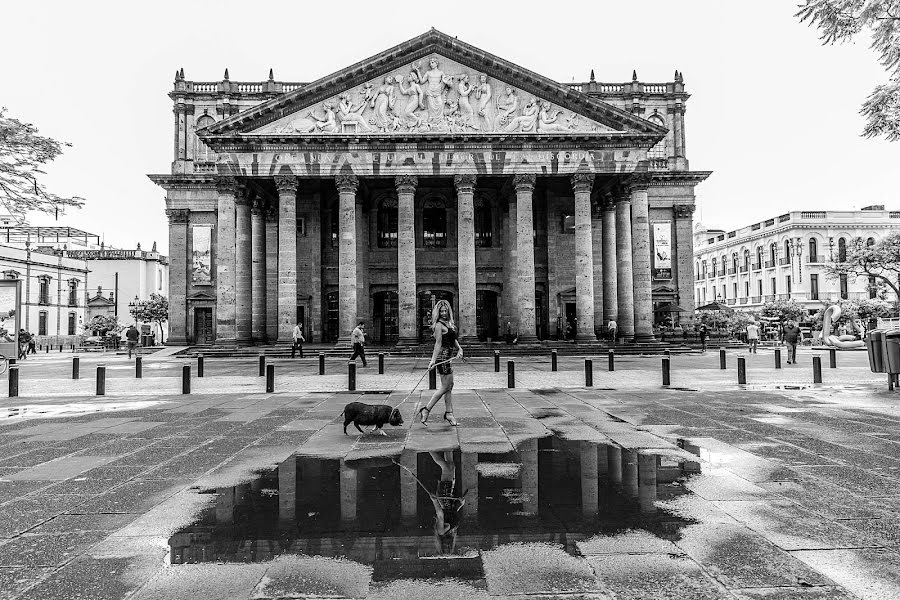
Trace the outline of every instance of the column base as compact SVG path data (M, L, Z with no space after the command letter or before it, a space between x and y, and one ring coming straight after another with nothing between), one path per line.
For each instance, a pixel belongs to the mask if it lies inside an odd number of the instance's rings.
M186 337L171 337L165 341L163 345L170 346L184 346L188 345L188 341L187 341Z
M468 335L459 339L460 344L466 344L470 345L479 343L478 337L474 335Z
M633 343L655 343L657 340L653 334L636 334L633 339Z
M594 334L581 333L577 333L575 340L577 342L595 342L599 338Z
M396 346L399 347L403 347L416 346L420 344L418 337L399 337Z
M339 337L333 348L337 349L346 350L351 351L353 347L350 336L345 338Z
M519 345L536 345L540 343L540 341L536 335L519 335L517 343Z
M218 345L233 346L237 344L236 340L233 338L217 338L213 344Z

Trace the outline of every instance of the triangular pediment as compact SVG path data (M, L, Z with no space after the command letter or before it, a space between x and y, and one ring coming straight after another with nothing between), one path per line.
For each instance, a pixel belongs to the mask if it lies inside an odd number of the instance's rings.
M185 298L189 301L212 301L216 299L216 297L210 293L202 290L193 293Z
M664 129L648 121L432 29L426 33L375 56L215 124L200 134L209 139L236 136L372 136L421 134L478 135L516 134L589 135L664 135Z

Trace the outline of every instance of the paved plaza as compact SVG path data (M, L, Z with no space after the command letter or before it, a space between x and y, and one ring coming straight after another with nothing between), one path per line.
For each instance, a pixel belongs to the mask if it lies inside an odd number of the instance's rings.
M267 393L255 359L206 359L204 378L196 378L196 362L163 353L143 357L143 379L134 378L134 362L113 354L81 355L81 379L72 380L72 353L37 355L20 364L20 395L0 404L0 598L437 598L486 597L802 599L900 598L900 407L884 376L870 373L865 352L839 352L836 370L828 367L828 353L805 348L797 364L775 370L771 348L747 357L747 385L737 385L736 352L728 351L726 370L720 370L718 352L672 355L671 387L661 386L661 356L617 357L614 373L607 371L607 356L594 357L593 388L584 387L584 357L559 357L559 371L551 372L550 356L516 357L516 388L507 389L506 356L495 374L492 359L470 359L456 366L455 429L441 421L441 402L424 428L413 415L417 401L428 398L427 357L386 357L384 375L378 375L376 357L358 371L357 392L347 391L347 362L331 357L320 377L317 359L275 359L275 392ZM430 457L443 455L458 465L459 486L467 491L454 552L441 552L432 541L433 512L425 490L434 487L441 472ZM405 424L377 433L343 435L341 410L350 401L399 405ZM107 366L106 396L95 396L95 369L101 362ZM192 364L191 395L181 394L183 364ZM812 356L822 356L823 384L813 384Z

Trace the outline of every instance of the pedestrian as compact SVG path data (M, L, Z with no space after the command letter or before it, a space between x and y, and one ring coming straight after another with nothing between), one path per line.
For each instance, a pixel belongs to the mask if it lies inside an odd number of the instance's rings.
M133 323L126 332L125 336L126 338L128 353L128 358L132 359L132 352L136 355L138 354L138 341L140 337L140 333Z
M351 341L353 345L353 352L349 360L354 361L358 355L362 359L363 367L367 367L367 363L364 350L365 338L365 323L361 320L351 333Z
M617 337L617 324L614 320L610 319L608 323L607 328L608 333L611 343L615 344Z
M452 391L454 383L453 371L451 361L455 358L462 358L463 352L458 340L458 336L449 302L440 299L432 310L432 327L434 334L435 342L433 354L428 369L435 368L441 377L441 384L425 407L418 410L421 423L427 426L427 421L431 411L440 398L444 397L445 407L444 419L452 426L459 426L453 415L452 396Z
M36 337L29 332L28 334L29 338L28 345L28 354L36 354Z
M303 353L303 343L306 341L302 333L302 324L298 322L294 327L292 336L293 338L293 350L295 353L299 352L299 356L301 359L304 358Z
M506 325L506 341L507 345L512 344L514 336L513 335L513 330L512 325L510 321L508 321Z
M796 353L801 331L796 322L789 318L782 330L782 341L787 345L787 364L796 364L797 360Z
M755 322L751 321L746 328L746 332L747 340L749 347L749 352L753 353L757 353L757 347L759 339L759 329Z
M18 359L26 359L27 357L28 344L32 337L24 328L20 328L18 335Z
M708 329L705 323L701 323L698 329L701 345L701 349L704 353L707 349L707 345Z

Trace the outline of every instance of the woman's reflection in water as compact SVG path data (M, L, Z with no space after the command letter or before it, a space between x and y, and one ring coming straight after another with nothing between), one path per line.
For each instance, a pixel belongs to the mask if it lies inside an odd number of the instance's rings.
M434 529L436 549L443 554L450 554L454 552L460 517L460 511L465 503L464 494L457 496L455 488L456 480L456 470L452 450L443 452L429 452L430 456L441 469L441 476L434 494L428 492L435 509Z

